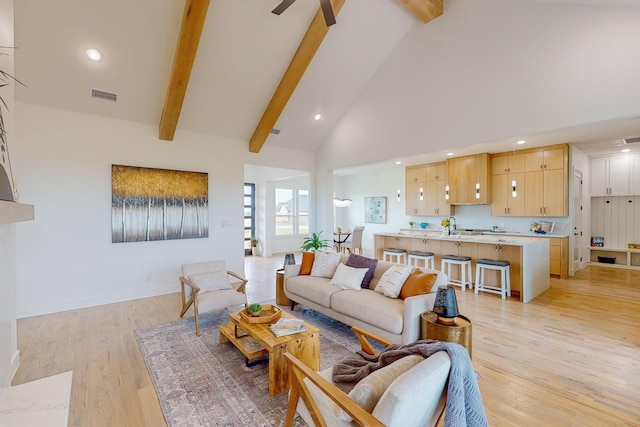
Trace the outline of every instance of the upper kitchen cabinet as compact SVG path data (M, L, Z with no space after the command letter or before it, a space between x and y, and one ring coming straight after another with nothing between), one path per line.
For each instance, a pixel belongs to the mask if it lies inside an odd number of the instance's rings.
M425 197L427 169L425 165L407 167L405 171L406 183L405 187L406 195L406 215L427 215L427 202Z
M601 157L592 158L590 166L590 192L591 196L605 196L630 195L631 175L631 156L627 155L619 155L621 156Z
M464 156L447 160L449 195L449 203L452 205L488 204L491 200L491 194L489 174L491 167L489 155L486 153Z
M440 162L427 165L426 202L427 215L437 215L450 216L454 213L447 197L447 166L446 162Z
M566 144L557 145L521 151L524 155L524 168L525 216L554 216L559 217L568 215L568 148Z
M524 153L510 152L512 153L499 153L491 155L492 186L491 211L492 216L525 216L524 189Z
M406 214L419 216L442 215L448 216L451 215L451 207L446 197L447 174L446 161L437 163L407 167L406 170Z

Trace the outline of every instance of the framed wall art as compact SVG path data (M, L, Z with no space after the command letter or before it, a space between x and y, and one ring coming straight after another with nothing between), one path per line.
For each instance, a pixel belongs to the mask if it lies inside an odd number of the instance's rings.
M386 205L387 197L365 197L365 223L371 223L386 224Z
M112 243L199 238L208 238L209 217L208 212L208 174L204 173L128 166L112 165Z

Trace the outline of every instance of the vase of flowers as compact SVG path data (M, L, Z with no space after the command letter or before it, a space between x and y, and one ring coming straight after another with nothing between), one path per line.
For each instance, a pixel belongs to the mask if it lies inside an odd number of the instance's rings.
M441 223L443 234L444 235L449 235L450 233L450 222L448 218L443 218L445 219L442 219Z

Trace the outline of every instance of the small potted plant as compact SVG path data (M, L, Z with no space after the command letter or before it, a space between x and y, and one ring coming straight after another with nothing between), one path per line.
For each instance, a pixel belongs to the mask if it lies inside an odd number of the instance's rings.
M252 256L256 256L257 254L257 245L258 241L256 237L252 236L250 239L250 243L252 252Z
M409 221L410 228L413 228L415 223L414 221Z
M302 251L308 252L314 250L312 251L317 251L321 249L331 247L329 240L321 239L322 230L318 233L312 233L312 235L306 238L301 246Z
M248 306L247 310L251 316L259 316L262 310L262 305L260 304L255 303Z

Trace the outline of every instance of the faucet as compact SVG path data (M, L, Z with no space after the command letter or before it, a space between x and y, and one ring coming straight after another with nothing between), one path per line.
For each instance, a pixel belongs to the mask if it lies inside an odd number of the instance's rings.
M456 222L455 217L451 216L449 218L450 228L450 232L456 231Z

